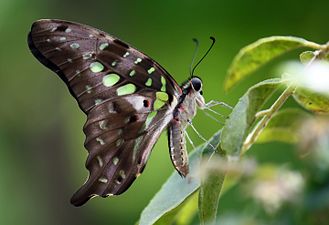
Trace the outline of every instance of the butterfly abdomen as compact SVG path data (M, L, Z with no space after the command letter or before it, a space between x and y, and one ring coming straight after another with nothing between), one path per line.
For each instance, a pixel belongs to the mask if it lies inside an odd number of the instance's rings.
M185 177L189 173L188 158L186 147L185 135L184 130L180 121L173 119L169 125L168 130L168 139L169 149L171 160L175 168L181 175Z

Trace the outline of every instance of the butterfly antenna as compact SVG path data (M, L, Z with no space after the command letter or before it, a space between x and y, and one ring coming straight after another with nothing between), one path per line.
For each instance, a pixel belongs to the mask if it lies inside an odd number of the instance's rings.
M192 78L193 72L193 65L199 48L199 41L195 38L192 39L192 40L195 44L196 45L193 55L192 61L190 65L190 75Z
M198 62L194 67L191 72L191 76L193 75L195 70L199 64L200 64L210 51L214 45L216 41L216 40L215 38L211 36L210 39L212 40L212 44L211 45L204 55ZM193 64L194 60L194 58L192 62Z

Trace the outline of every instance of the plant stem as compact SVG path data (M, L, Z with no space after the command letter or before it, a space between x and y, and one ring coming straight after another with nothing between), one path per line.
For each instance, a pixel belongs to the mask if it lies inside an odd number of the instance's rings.
M286 101L293 93L295 89L296 88L292 86L288 86L270 108L264 111L264 115L262 119L259 121L252 131L247 137L242 147L241 154L244 154L251 146L257 139L260 134L262 131L267 125L271 119L274 114L279 110Z

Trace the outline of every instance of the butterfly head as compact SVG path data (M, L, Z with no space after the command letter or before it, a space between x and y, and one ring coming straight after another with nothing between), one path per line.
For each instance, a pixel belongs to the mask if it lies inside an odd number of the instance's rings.
M186 95L190 96L195 99L195 100L200 108L201 107L205 104L204 96L203 98L202 84L202 80L198 77L196 76L192 76L183 86L183 93Z

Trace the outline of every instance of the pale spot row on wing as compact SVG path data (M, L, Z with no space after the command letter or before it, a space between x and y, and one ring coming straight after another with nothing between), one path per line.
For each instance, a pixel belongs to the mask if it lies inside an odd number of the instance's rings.
M104 177L101 177L97 180L102 183L107 183L108 181L108 179Z
M134 62L136 64L140 63L141 61L142 63L142 59L138 57Z
M113 157L112 160L113 165L117 165L119 162L119 158L117 157Z
M105 130L107 130L108 129L107 124L107 120L101 120L100 122L99 120L99 125L100 129Z
M98 155L96 158L98 162L99 167L103 167L104 163L101 157Z

